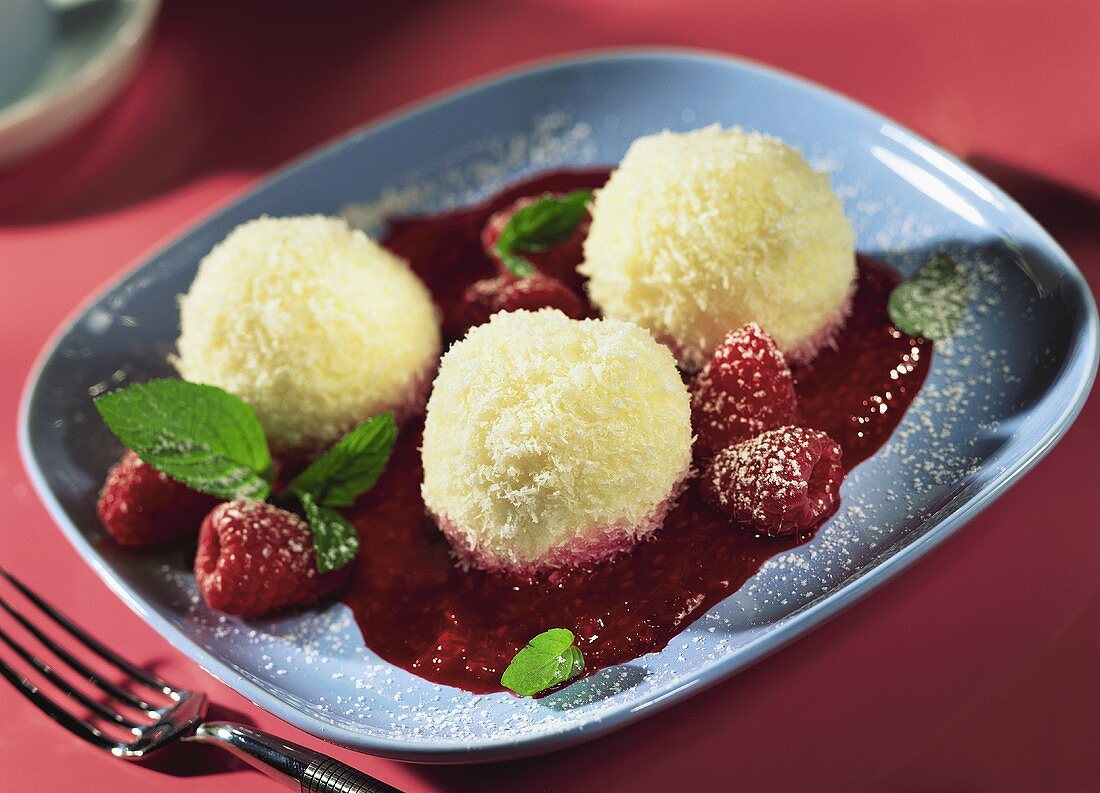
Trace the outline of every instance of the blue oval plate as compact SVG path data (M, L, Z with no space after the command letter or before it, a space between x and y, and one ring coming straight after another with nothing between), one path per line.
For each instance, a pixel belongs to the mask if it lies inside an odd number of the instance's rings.
M1079 271L1046 232L1002 191L964 164L890 121L836 94L771 69L723 57L687 52L646 51L603 54L557 61L490 80L373 125L299 160L186 233L90 302L50 345L27 386L21 421L22 453L37 490L63 531L114 591L179 649L243 695L298 727L348 747L391 757L434 762L489 760L548 751L604 734L703 690L816 626L919 558L962 526L1036 463L1068 429L1089 390L1097 364L1097 310ZM187 289L200 258L235 225L262 214L340 213L377 234L386 214L435 210L478 199L528 172L561 166L618 162L633 138L665 128L688 129L715 122L737 124L781 136L830 173L856 227L860 249L909 273L939 249L956 256L971 281L974 297L968 317L950 342L938 345L928 383L890 442L845 481L842 509L809 543L774 557L735 594L684 630L663 651L608 669L535 702L501 694L479 696L426 682L382 661L366 648L347 607L337 604L276 619L245 622L211 613L198 598L183 549L148 555L130 554L107 541L95 517L96 492L120 449L97 418L90 396L127 380L172 373L165 359L177 334L177 295Z

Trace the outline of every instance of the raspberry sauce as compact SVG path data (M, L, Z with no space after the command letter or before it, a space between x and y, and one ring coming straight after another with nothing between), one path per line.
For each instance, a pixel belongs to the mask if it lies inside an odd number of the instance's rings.
M589 673L662 648L684 627L741 586L769 557L805 542L810 535L781 539L761 538L735 526L703 502L693 481L656 536L621 558L588 569L561 571L530 580L457 569L441 532L425 514L420 495L420 424L404 429L385 474L349 514L363 537L354 581L342 598L352 608L368 646L384 659L426 679L480 693L503 690L498 680L516 651L533 636L551 627L569 627L577 636ZM793 371L803 423L827 432L842 446L846 470L868 457L889 437L925 378L931 358L932 344L903 335L889 324L885 301L899 277L890 269L861 257L852 315L836 342L811 364ZM463 290L473 281L496 273L480 242L481 229L489 216L523 196L601 186L609 171L555 171L511 187L481 206L436 216L395 221L383 244L409 261L431 290L444 313L444 332L452 339L462 332L458 309Z

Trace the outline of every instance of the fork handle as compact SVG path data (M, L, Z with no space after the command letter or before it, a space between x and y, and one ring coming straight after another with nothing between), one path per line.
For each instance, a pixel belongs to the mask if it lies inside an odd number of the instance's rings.
M271 778L301 793L402 793L397 789L373 778L333 758L255 729L241 725L223 722L202 723L187 740L214 744L228 751Z

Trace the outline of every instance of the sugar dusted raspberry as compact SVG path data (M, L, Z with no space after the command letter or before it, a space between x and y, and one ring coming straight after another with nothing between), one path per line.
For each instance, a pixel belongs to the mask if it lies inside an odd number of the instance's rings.
M110 470L97 502L97 514L112 538L122 545L136 548L160 545L196 532L204 515L218 503L217 499L195 491L161 473L145 462L134 451L128 451Z
M790 370L774 340L755 323L749 323L727 335L691 385L693 427L704 450L713 453L729 445L771 429L793 423L796 419L797 402Z
M213 608L226 613L248 616L260 616L285 607L314 601L343 587L350 576L351 564L324 574L318 573L312 534L307 523L298 515L263 502L237 500L221 504L209 513L202 524L194 567L197 584L207 603Z
M844 476L840 446L822 431L787 425L723 449L714 456L701 477L703 498L736 521L766 535L783 536L802 532L814 528L835 512L839 504L839 489Z
M581 293L585 279L577 271L577 267L584 259L583 242L589 228L590 218L587 214L566 239L544 252L524 252L520 254L534 265L538 271L557 279L575 293ZM501 274L509 274L507 269L495 251L495 245L502 231L515 212L538 201L541 196L527 196L519 199L504 209L493 214L482 229L481 240L484 250L495 262ZM564 198L568 193L551 193L554 198Z
M491 315L500 311L533 310L544 308L557 308L573 319L583 318L585 314L584 306L580 298L556 279L539 272L521 279L511 275L503 275L474 282L464 293L462 311L464 324L468 327L484 324Z

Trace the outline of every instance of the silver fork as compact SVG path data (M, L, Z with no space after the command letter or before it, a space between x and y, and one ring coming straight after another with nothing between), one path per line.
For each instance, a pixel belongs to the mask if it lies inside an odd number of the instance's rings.
M56 689L105 723L113 724L120 733L133 736L125 740L114 738L87 720L72 713L0 658L0 673L43 712L73 734L121 759L139 760L176 741L206 743L220 746L283 785L307 793L396 793L400 791L326 755L245 726L231 723L204 721L206 702L204 693L179 689L126 661L72 622L1 567L0 574L43 614L96 655L128 677L132 683L156 693L167 701L159 707L146 701L141 695L115 684L75 657L0 596L0 607L62 663L102 692L114 707L92 697L0 629L0 640ZM132 717L117 709L121 705L135 713Z

